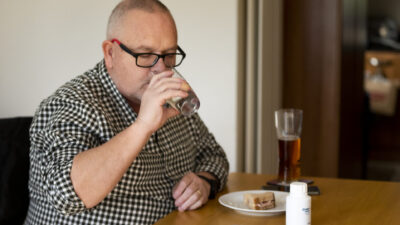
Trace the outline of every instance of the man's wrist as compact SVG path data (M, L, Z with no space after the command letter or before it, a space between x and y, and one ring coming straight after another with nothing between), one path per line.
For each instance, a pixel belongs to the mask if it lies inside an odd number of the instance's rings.
M150 126L147 122L143 121L144 120L138 117L134 123L133 124L137 129L144 133L148 136L150 137L155 131L154 131L148 127L150 127Z
M207 177L201 174L197 174L197 176L207 182L210 186L210 192L208 198L210 199L214 199L218 191L219 187L219 183L218 179L209 178L207 175Z

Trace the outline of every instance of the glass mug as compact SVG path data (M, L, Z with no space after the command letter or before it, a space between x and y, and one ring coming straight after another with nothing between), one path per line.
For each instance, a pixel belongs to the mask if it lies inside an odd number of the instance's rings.
M288 184L291 182L299 179L301 171L300 170L301 139L302 121L303 111L298 109L282 109L275 111L275 124L279 146L279 163L278 182L281 184Z
M198 98L192 88L190 86L190 90L188 91L188 95L186 98L176 97L167 100L168 105L180 111L182 115L189 116L197 112L200 106L200 102ZM171 76L173 77L177 77L182 79L186 81L182 75L174 68L171 70L175 73Z

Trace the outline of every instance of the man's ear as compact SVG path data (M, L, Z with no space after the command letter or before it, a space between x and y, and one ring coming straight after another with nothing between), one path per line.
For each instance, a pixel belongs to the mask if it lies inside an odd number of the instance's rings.
M104 40L102 44L103 55L104 55L105 64L108 70L112 68L113 66L114 53L113 50L113 43L109 40Z

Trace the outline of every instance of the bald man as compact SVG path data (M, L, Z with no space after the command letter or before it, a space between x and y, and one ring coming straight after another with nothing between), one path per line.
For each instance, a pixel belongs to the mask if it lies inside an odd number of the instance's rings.
M171 68L181 65L186 53L177 45L177 32L174 20L168 9L158 0L126 0L118 4L110 16L107 31L107 38L102 45L104 59L92 69L68 82L41 103L35 115L30 132L31 136L31 147L30 156L31 164L29 186L31 200L25 224L152 224L175 209L181 211L198 209L225 186L229 165L224 152L197 114L190 116L183 116L174 108L165 106L166 101L174 97L186 97L188 89L184 80L172 77Z

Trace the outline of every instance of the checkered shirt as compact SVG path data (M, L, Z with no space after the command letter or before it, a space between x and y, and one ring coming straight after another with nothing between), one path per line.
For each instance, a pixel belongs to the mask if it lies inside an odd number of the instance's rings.
M47 224L51 225L74 224L152 224L175 209L172 193L172 187L189 171L195 172L206 171L215 175L220 181L220 191L226 183L229 167L225 153L197 114L189 117L179 116L170 119L156 132L152 135L140 153L116 186L106 197L103 201L93 208L86 208L74 190L70 176L73 159L78 153L103 144L135 122L137 115L127 103L125 99L119 92L108 74L103 60L94 68L70 81L61 87L52 95L43 101L36 112L30 131L31 142L30 155L31 164L30 169L29 189L30 193L30 204L25 224Z

